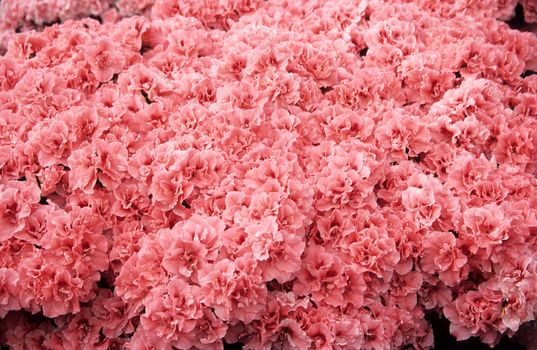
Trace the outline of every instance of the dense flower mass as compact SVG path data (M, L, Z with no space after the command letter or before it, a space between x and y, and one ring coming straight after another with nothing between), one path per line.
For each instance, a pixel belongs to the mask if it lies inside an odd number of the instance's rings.
M504 335L512 336L537 317L537 79L537 36L514 30L502 21L514 16L517 0L332 0L328 1L246 0L57 0L35 1L3 0L0 4L0 313L0 342L14 349L222 349L224 343L242 343L245 349L428 349L435 343L427 315L440 315L449 321L451 333L459 340L475 337L492 346ZM537 22L537 8L533 0L522 0L526 22Z

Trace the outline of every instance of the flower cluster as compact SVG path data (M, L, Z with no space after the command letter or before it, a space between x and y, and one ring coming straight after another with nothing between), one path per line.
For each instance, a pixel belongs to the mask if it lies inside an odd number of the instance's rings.
M460 341L476 335L491 346L537 317L537 80L537 36L513 30L498 20L512 17L517 1L371 1L202 0L38 1L5 1L0 3L0 23L5 26L6 52L0 58L0 318L0 341L15 349L222 349L224 343L243 343L245 349L351 349L432 348L435 339L426 314L442 314L450 323L450 332ZM537 17L534 1L522 1L528 20ZM12 32L29 21L39 31ZM65 22L49 26L44 24L57 18ZM88 15L103 15L100 23Z
M173 1L138 0L3 0L0 4L0 51L6 46L14 31L18 32L36 29L42 29L46 26L71 19L81 19L88 16L109 22L116 22L122 18L137 15L142 15L155 18L161 18L176 14L191 16L212 27L228 27L242 15L257 8L256 3L262 0L221 0L217 1L201 0ZM476 0L472 1L462 0L398 0L394 2L413 2L422 9L432 12L437 16L451 18L461 13L477 16L484 16L491 17L501 20L510 20L515 14L515 9L517 5L522 7L525 23L537 23L537 6L533 0Z

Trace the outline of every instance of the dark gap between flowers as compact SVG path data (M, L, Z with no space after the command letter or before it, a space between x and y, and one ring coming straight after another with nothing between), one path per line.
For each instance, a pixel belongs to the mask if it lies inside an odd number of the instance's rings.
M513 18L506 22L511 29L522 31L532 32L537 35L537 23L526 23L524 16L524 10L520 2L515 9L515 15Z
M227 344L229 343L224 342L224 350L241 350L243 349L243 345L239 343Z
M515 15L513 18L506 22L509 26L510 28L520 30L526 25L524 18L523 8L521 4L517 4L516 8L515 9Z

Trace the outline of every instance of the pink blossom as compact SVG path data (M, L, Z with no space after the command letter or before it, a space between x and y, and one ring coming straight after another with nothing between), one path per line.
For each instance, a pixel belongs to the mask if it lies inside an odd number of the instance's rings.
M411 117L401 118L396 116L394 111L393 115L386 116L387 120L385 123L376 129L375 136L379 144L379 146L391 152L392 157L397 160L406 159L405 151L409 156L414 157L429 150L430 144L430 134L428 130L417 118Z
M72 153L68 160L68 164L71 169L69 173L69 179L71 186L75 189L81 189L84 193L92 194L97 180L101 182L107 189L112 190L119 186L126 170L127 162L127 152L124 146L118 142L107 142L103 140L98 140L94 143Z
M69 111L65 112L66 117L65 120L69 125L70 129L76 138L73 143L79 145L85 141L100 137L104 131L108 129L109 125L108 121L102 118L100 118L95 109L89 106L78 106L70 109Z
M490 295L483 295L478 291L470 291L456 298L452 305L444 307L444 314L451 323L450 328L450 332L459 340L465 340L472 336L479 334L487 335L491 330L490 325L494 324L499 319L501 312L498 304L501 300L501 295L496 294ZM492 343L495 337L492 335Z
M361 305L365 288L364 282L359 270L345 265L340 259L329 253L319 246L315 246L307 248L304 264L304 268L297 275L298 280L293 289L295 293L302 294L310 293L315 301L319 303L324 303L334 306L343 306L350 303L356 306Z
M372 226L361 231L356 231L345 239L342 243L341 249L348 254L351 260L367 270L380 277L385 276L390 276L393 272L397 264L400 260L400 254L396 249L394 240L390 238L384 230Z
M329 349L334 340L333 336L329 328L326 324L320 323L315 323L308 328L308 334L312 341L314 347L320 349Z
M207 262L212 262L216 259L220 245L219 236L223 233L225 226L222 221L215 217L211 217L205 218L197 215L192 217L187 221L177 224L170 230L163 230L159 232L159 242L164 252L164 258L162 264L165 270L172 274L180 274L187 278L190 277Z
M92 306L92 314L98 319L100 324L101 324L103 333L108 337L113 338L118 336L125 332L131 333L134 328L131 318L136 315L136 310L129 304L127 304L111 291L108 289L101 289Z
M198 287L193 287L189 285L183 280L178 278L169 281L167 285L155 290L151 292L153 296L146 304L145 314L141 317L140 324L148 339L149 343L153 346L161 346L175 344L179 345L188 341L187 339L181 339L188 335L196 326L196 320L202 316L202 312L197 294L199 295Z
M227 333L228 327L223 321L216 317L214 313L204 308L204 317L198 319L198 323L195 331L197 334L196 338L197 340L196 347L202 349L223 349L222 340Z
M87 308L83 308L82 310L70 319L65 327L62 331L63 341L63 346L67 349L75 349L81 345L84 348L90 348L95 346L99 338L99 325L96 319L92 317L91 313Z
M385 335L386 331L383 323L381 319L374 318L368 315L361 315L361 323L364 340L362 344L363 347L372 349L385 347L387 342L386 341L387 337Z
M3 319L6 316L7 312L20 309L20 304L18 296L18 283L19 279L18 272L14 270L5 268L0 268L0 283L2 291L0 295L0 315Z
M39 201L39 190L36 184L31 184L27 185L22 182L11 181L6 185L0 185L0 208L1 212L0 217L0 240L7 240L23 230L26 224L27 218L31 215L32 209Z
M80 310L79 297L80 289L84 282L79 278L71 275L68 270L57 266L53 269L52 264L46 264L40 256L35 258L26 260L24 265L21 266L20 279L21 286L24 286L20 293L21 306L25 308L29 308L33 310L38 310L42 308L43 314L49 317L55 317Z
M46 233L47 229L47 223L51 215L55 210L50 206L43 205L36 208L26 220L24 230L15 235L16 238L34 244L40 244L42 237Z
M36 141L40 148L38 155L39 162L43 167L54 165L60 162L65 162L64 154L69 151L70 143L68 135L68 127L66 123L60 120L47 127L44 127L36 137Z
M424 253L421 259L421 266L424 271L433 274L438 273L440 278L446 285L451 286L458 284L468 271L465 266L467 262L467 258L457 246L456 238L452 233L446 232L433 232L426 237L423 243Z
M469 155L465 155L455 159L452 166L448 170L448 177L446 183L454 188L457 188L459 192L464 190L468 191L471 190L473 185L477 182L486 180L491 172L494 168L494 162L486 159L485 157L475 158Z
M494 154L499 162L507 162L515 164L525 164L529 163L532 167L534 162L531 158L531 154L535 151L533 145L536 143L533 140L537 137L532 128L521 127L507 131L499 137L498 142L494 150Z
M253 224L247 227L245 231L251 237L249 241L253 256L258 261L265 281L276 279L282 283L290 279L293 274L298 271L300 264L300 257L304 249L305 244L302 238L296 234L279 231L278 226L274 217L267 217L257 224Z
M183 163L187 158L180 159L182 164L174 164L171 169L160 169L156 171L152 178L152 183L150 189L154 201L156 202L160 209L167 210L173 209L176 205L184 200L187 200L194 188L193 184L186 179L184 174L179 170L183 169L186 164Z
M508 194L508 190L504 187L502 183L496 179L492 178L490 180L482 181L478 182L474 184L474 193L476 197L476 204L499 204L504 201Z
M346 212L336 209L330 213L319 217L316 221L317 230L319 231L318 235L313 238L318 244L326 244L339 241L339 240L344 238L354 231L354 228L351 219Z
M243 257L238 259L233 263L224 259L219 261L216 266L206 265L199 278L202 290L205 295L203 299L204 304L211 306L219 318L226 321L236 319L245 322L250 322L256 318L263 308L266 289L255 284L262 279L251 274L257 269L251 257Z
M279 339L281 339L282 349L304 348L308 348L311 344L312 340L296 321L291 319L283 319L278 326Z
M149 198L141 193L138 183L130 179L121 183L114 191L114 196L116 200L113 207L115 213L119 216L128 216L133 215L139 212L145 212L151 204Z
M410 187L402 192L402 201L405 208L415 213L417 220L422 224L426 226L431 226L435 220L439 218L441 211L440 205L436 203L433 191L429 188L424 188Z
M166 275L162 267L162 250L155 244L143 244L140 242L141 247L137 253L131 256L121 267L119 274L116 279L115 284L115 291L122 299L128 302L138 302L142 299L152 290L154 285L162 284L165 279Z
M498 245L509 238L507 229L509 225L509 220L505 218L505 216L501 208L494 204L490 204L479 208L470 208L463 213L465 228L465 233L470 236L471 241L478 247L489 249L496 245Z
M64 167L57 165L52 166L42 169L42 173L38 175L38 180L40 184L41 192L41 196L46 196L61 191L58 187L62 186L62 182L66 177L67 172Z
M113 42L105 39L89 45L85 47L84 53L86 59L89 64L96 79L101 82L106 82L112 79L113 75L121 71L125 63L125 57L115 46Z
M111 244L111 249L109 253L109 257L112 264L119 262L120 266L127 261L130 256L135 254L140 248L139 240L144 236L142 223L131 218L127 218L113 227L114 236L113 241Z

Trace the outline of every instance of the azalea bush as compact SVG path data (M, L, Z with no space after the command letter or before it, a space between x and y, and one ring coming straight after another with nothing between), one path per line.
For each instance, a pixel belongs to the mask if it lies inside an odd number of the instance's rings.
M514 16L517 0L437 1L136 0L100 1L57 0L35 1L3 0L0 5L0 250L0 341L13 349L222 349L224 343L241 343L245 349L351 349L432 348L435 339L427 315L446 318L457 341L476 336L491 347L537 317L537 74L537 36L511 29L504 21ZM537 5L531 0L520 2L527 22L537 22Z

